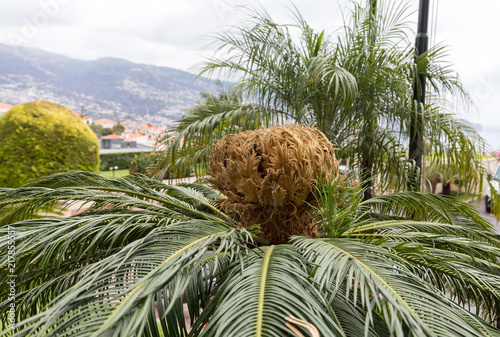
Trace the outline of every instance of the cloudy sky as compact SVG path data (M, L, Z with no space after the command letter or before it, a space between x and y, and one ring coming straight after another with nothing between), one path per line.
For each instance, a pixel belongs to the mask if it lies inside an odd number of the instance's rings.
M101 57L117 57L137 62L188 70L210 53L209 36L221 31L226 27L240 23L246 16L238 7L245 4L250 4L248 0L81 0L0 0L0 43L23 45L82 59L95 59ZM498 19L500 2L491 0L431 0L431 27L434 33L430 41L443 42L449 47L449 59L476 101L477 109L468 115L468 120L482 125L484 135L496 149L500 144L500 64L500 26ZM332 32L342 24L341 10L347 8L351 2L344 0L294 0L293 4L298 8L308 23L317 30L325 29ZM284 0L262 0L261 2L277 22L291 22L289 9L293 2ZM418 10L418 0L409 0L414 11ZM416 22L416 14L410 18Z

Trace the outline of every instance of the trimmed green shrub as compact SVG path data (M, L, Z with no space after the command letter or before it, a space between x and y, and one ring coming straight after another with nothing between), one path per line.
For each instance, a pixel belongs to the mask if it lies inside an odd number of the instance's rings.
M55 103L41 100L16 106L0 117L0 187L17 187L33 179L54 173L75 170L95 171L99 169L99 150L98 139L92 130L70 109Z

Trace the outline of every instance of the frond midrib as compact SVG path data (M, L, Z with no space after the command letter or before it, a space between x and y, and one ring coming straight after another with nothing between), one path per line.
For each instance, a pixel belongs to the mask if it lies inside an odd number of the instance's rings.
M106 327L107 323L112 320L114 316L125 303L131 298L134 293L145 285L149 280L146 275L145 278L147 278L136 286L134 288L120 303L113 311L105 321L102 325L102 328L95 332L94 335L97 336L103 331L110 330L111 326ZM221 232L212 233L208 235L204 236L199 239L194 241L180 249L176 252L170 256L155 268L155 270L153 270L148 274L153 274L155 271L164 266L174 259L175 257L179 256L192 247L201 242L206 240L215 235L226 233L228 231L219 231Z
M255 337L261 337L262 335L263 318L264 310L264 306L266 287L267 277L269 269L269 265L271 257L272 252L275 246L271 245L273 246L269 246L263 258L259 288L258 304L257 309L257 313L256 328Z
M412 313L412 316L418 319L422 326L427 326L422 319L405 300L401 297L397 291L392 287L379 275L371 268L353 255L337 246L323 240L318 240L321 242L332 247L337 250L350 257L352 260L357 262L360 266L366 270L372 275L378 279L402 304L406 307L408 311Z

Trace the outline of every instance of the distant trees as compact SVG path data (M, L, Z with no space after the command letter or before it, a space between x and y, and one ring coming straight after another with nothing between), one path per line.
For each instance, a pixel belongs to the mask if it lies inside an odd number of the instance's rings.
M118 122L117 125L116 125L112 128L112 132L119 135L125 132L125 128L122 124Z
M121 123L117 123L113 128L103 128L102 125L95 124L89 125L92 130L97 136L99 138L106 135L115 134L119 135L125 132L125 128Z
M95 171L99 170L99 147L97 138L89 127L71 110L58 104L47 101L36 101L29 103L18 105L11 109L0 118L0 187L16 187L30 180L54 173L76 170Z
M101 125L95 124L91 124L90 126L91 130L95 133L98 138L100 138L104 135L103 133L103 129L104 129Z

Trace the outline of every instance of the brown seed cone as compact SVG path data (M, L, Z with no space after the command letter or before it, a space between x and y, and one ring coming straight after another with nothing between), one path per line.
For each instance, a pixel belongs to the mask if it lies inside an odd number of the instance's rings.
M262 229L262 237L274 243L286 243L292 235L317 236L317 229L311 215L311 205L315 202L314 194L317 176L324 180L338 176L338 163L334 154L333 146L321 132L313 128L293 125L269 127L262 127L256 130L226 136L212 146L207 180L215 188L227 196L223 205L227 211L240 214L241 226L247 227L260 224Z

